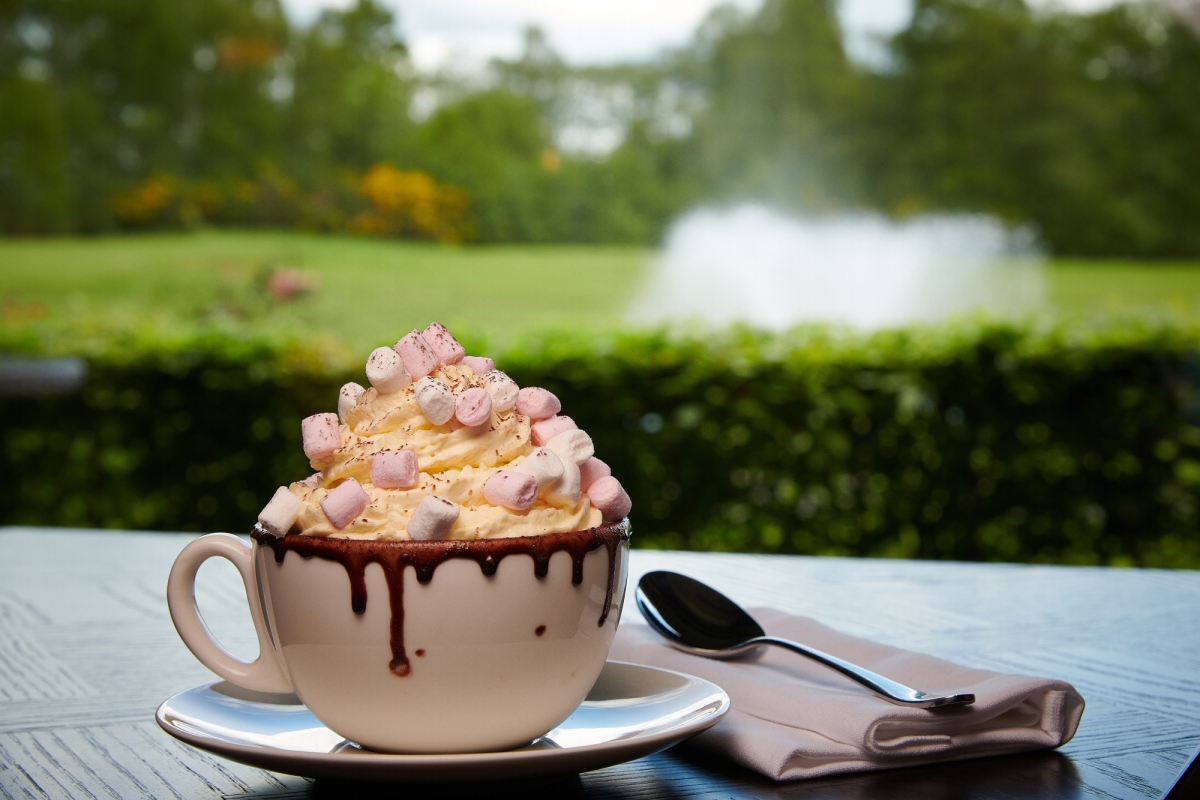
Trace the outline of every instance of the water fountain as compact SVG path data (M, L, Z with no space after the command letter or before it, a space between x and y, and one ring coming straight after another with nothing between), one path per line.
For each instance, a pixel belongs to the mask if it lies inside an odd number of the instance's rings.
M690 321L714 325L743 322L762 328L781 329L804 322L826 322L870 329L941 320L978 313L1001 316L1022 315L1038 309L1043 295L1040 261L1027 231L1012 231L990 217L975 215L926 215L899 222L867 213L820 217L792 217L759 205L743 205L725 209L701 208L683 215L667 232L664 248L630 307L629 318L639 324Z

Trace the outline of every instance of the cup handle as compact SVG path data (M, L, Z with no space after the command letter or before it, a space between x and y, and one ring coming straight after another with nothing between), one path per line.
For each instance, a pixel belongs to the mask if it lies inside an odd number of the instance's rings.
M190 542L178 555L170 571L167 588L167 600L172 620L181 638L192 653L202 664L222 678L245 689L264 692L291 693L293 689L269 634L253 562L253 549L242 540L227 533L211 533ZM260 650L258 658L252 662L243 661L227 651L217 642L200 615L195 598L195 579L200 566L211 557L222 557L231 562L241 573Z

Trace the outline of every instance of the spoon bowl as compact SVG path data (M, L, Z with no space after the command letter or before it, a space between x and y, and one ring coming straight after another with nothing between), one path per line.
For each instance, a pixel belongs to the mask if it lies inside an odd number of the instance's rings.
M911 688L837 657L799 643L767 635L754 618L732 600L702 582L677 573L658 570L644 575L639 582L635 595L637 606L651 628L675 648L693 655L717 659L735 659L755 652L764 646L776 646L795 652L830 667L875 692L884 699L898 705L923 708L971 704L975 699L973 694L935 695Z
M639 610L653 629L673 644L677 644L704 651L709 658L738 658L745 652L727 653L751 640L763 637L765 633L757 621L730 599L705 584L678 573L660 571L646 574L639 582L636 592L636 600Z

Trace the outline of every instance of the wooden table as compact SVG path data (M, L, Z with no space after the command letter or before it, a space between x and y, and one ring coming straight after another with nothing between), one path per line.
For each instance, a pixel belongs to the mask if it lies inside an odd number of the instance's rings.
M483 787L373 787L302 779L259 771L190 748L164 734L153 721L153 710L166 696L213 678L183 647L169 620L164 597L167 572L188 535L0 528L0 796L15 797L439 797L952 798L1159 798L1200 746L1200 573L1185 572L634 551L630 584L644 571L667 568L705 580L746 605L770 605L813 616L845 631L977 666L1063 678L1079 689L1089 703L1076 738L1059 751L779 785L681 747L640 761L577 776ZM209 624L231 649L248 658L256 652L242 587L233 566L212 560L201 570L199 602Z

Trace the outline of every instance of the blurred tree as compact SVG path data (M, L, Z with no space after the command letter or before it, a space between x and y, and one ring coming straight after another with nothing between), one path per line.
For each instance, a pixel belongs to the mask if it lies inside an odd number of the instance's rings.
M657 243L668 224L687 207L703 199L699 182L693 172L694 154L691 142L663 136L643 120L630 126L621 145L603 161L584 158L573 159L564 166L564 180L576 180L564 197L569 240L576 241Z
M1079 255L1194 256L1200 254L1200 131L1200 41L1172 15L1153 5L1121 6L1088 16L1034 13L1020 0L919 0L911 26L894 40L895 72L888 76L875 121L888 133L878 140L876 198L900 214L929 208L991 212L1016 223L1032 221L1054 253Z
M136 0L79 0L70 4L45 0L24 0L0 6L0 230L19 232L96 230L111 226L110 192L159 171L187 174L244 172L273 152L278 122L268 83L286 44L287 26L276 0L162 0L150 4Z
M0 231L22 233L37 231L67 232L74 227L73 194L80 188L72 185L67 164L64 122L57 106L55 93L46 84L47 62L27 60L22 65L31 78L18 74L9 47L1 51L6 63L0 66Z
M758 13L747 18L726 7L710 17L699 33L690 60L690 72L708 98L707 108L697 117L697 131L700 166L708 190L718 196L736 198L751 196L777 201L793 207L819 209L854 203L861 194L860 154L867 85L866 74L846 59L833 3L828 0L768 0Z
M550 177L542 164L541 155L550 145L549 136L536 104L528 99L503 90L491 90L478 93L439 109L417 132L416 149L420 163L441 179L467 190L473 199L476 225L479 237L487 241L545 241L554 239L554 199L543 187Z
M699 196L689 157L690 141L666 134L656 125L654 99L670 76L659 67L574 68L565 64L535 27L526 32L524 53L515 60L495 60L492 65L498 86L443 106L417 132L416 161L441 179L467 189L472 196L478 238L485 241L656 243L668 221ZM563 133L579 122L579 116L597 115L617 134L614 146L592 151L564 146ZM634 96L617 110L611 102L614 89L619 97Z
M702 25L692 45L653 63L580 68L564 63L541 32L531 28L521 57L494 62L485 85L414 74L392 13L375 0L324 11L307 29L290 27L276 0L11 0L0 5L0 233L80 232L189 223L281 225L485 241L655 242L674 215L699 200L760 199L808 211L874 206L900 216L925 210L986 212L1036 227L1050 250L1065 255L1200 256L1200 50L1194 0L1134 3L1091 14L1031 11L1022 0L918 0L911 24L891 41L892 64L874 72L846 58L832 0L769 0L753 15L721 7ZM421 197L445 197L446 225L367 221L380 211L362 179L383 164ZM414 96L440 102L425 121L413 121Z
M314 25L298 34L289 54L292 68L280 90L289 100L282 115L287 140L289 173L310 185L332 182L336 168L361 170L383 161L406 158L406 144L413 132L408 110L412 88L411 68L404 43L399 38L393 13L371 0L360 0L346 10L324 9Z

